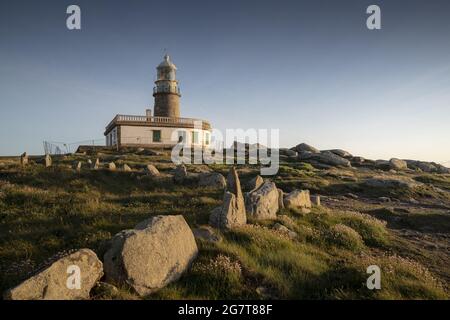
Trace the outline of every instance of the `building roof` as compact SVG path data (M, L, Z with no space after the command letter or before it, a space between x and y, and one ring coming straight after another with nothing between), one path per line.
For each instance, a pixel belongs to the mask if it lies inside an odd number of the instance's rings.
M171 68L177 70L176 66L171 62L169 55L166 54L164 57L164 61L163 61L159 64L157 68Z

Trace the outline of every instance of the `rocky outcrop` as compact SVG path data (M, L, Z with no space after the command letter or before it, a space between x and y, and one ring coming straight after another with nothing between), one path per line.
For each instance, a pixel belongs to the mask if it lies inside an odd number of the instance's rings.
M308 209L312 207L311 203L309 190L295 190L287 194L284 198L284 204L285 208L304 208Z
M285 148L280 148L279 150L279 154L284 156L291 157L295 157L293 158L297 157L298 153L297 151Z
M215 208L211 213L209 220L210 224L215 227L225 229L230 229L241 226L246 224L247 220L245 209L245 205L239 178L237 174L236 169L232 167L227 177L227 190L224 195L222 206Z
M197 255L198 251L194 236L182 215L175 216L156 216L141 222L132 229L123 231L115 235L112 240L110 249L104 254L104 268L107 281L114 283L130 286L133 290L141 296L145 296L156 291L179 278L189 267Z
M421 184L409 178L405 177L400 177L380 176L375 176L375 177L368 179L364 182L364 185L369 187L376 188L406 188L411 189L420 186Z
M350 161L335 154L329 151L324 151L319 153L305 152L299 152L298 159L302 161L312 162L316 162L327 165L332 166L336 166L351 167L351 165Z
M246 205L246 209L248 216L258 220L261 219L276 219L279 208L279 192L275 184L271 181L267 181L258 188L246 194L246 198L245 201Z
M316 153L320 153L320 151L312 146L309 145L305 143L301 143L294 147L293 150L299 152L297 153L305 152Z
M205 173L200 173L198 177L199 181L199 186L216 188L225 189L227 184L226 181L225 177L221 174L216 172L203 172Z
M19 300L64 300L89 299L89 293L98 280L103 276L103 271L102 262L99 260L94 252L88 249L80 249L80 250L59 259L46 268L17 286L6 291L4 295L4 299Z
M450 173L450 168L448 168L440 164L439 164L432 162L428 162L412 160L405 160L408 166L408 168L429 173Z
M333 149L329 150L324 150L330 152L340 157L345 158L351 158L353 157L352 154L344 150L340 149Z

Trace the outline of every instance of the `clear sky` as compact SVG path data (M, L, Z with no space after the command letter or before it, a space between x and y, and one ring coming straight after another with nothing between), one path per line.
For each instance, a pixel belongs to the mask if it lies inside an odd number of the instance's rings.
M280 128L280 145L290 147L304 141L321 149L342 148L355 154L374 159L397 157L443 162L450 161L450 0L396 1L276 0L270 1L220 0L196 1L70 0L40 1L2 0L0 4L0 155L15 155L27 151L32 154L43 153L42 140L70 142L103 138L104 128L115 114L144 114L145 108L153 106L152 90L156 66L161 60L166 47L177 67L182 92L181 105L182 116L209 119L216 128ZM82 31L69 31L66 27L66 7L71 4L79 4L82 12ZM366 28L366 8L371 4L378 4L382 11L382 30L371 31Z

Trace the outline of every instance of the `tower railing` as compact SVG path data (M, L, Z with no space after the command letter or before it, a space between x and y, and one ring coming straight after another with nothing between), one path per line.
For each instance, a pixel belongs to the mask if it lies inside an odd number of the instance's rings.
M171 93L180 94L180 88L177 86L157 86L153 87L153 94L160 93Z

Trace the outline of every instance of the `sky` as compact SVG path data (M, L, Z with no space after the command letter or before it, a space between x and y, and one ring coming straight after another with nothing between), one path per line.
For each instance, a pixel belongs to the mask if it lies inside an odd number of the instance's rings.
M257 0L160 1L116 0L63 0L47 1L1 0L0 5L0 155L43 154L42 141L72 142L102 139L105 127L116 114L144 114L146 108L153 108L152 89L157 67L166 49L178 69L177 75L182 92L181 116L207 119L217 129L235 128L280 129L280 146L289 148L303 141L320 149L340 148L370 159L388 159L392 157L440 162L450 166L450 0L413 1L315 0ZM76 3L81 9L81 30L68 30L66 26L66 7ZM367 7L375 3L381 7L381 30L370 30L366 27Z

